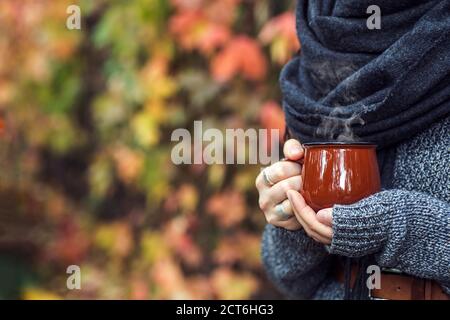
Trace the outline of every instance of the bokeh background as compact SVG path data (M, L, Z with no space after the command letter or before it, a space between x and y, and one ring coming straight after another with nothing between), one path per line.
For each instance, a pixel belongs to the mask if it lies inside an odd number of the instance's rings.
M86 299L241 299L281 297L267 279L260 261L260 238L265 221L258 208L254 180L260 169L257 165L173 165L170 159L172 131L177 128L192 129L194 120L203 120L204 125L217 128L285 128L280 105L280 92L277 79L282 66L300 48L295 33L294 1L246 0L57 0L0 0L0 298L48 299L53 298ZM82 290L66 289L66 269L71 263L81 267ZM67 7L73 3L81 7L82 30L66 29Z

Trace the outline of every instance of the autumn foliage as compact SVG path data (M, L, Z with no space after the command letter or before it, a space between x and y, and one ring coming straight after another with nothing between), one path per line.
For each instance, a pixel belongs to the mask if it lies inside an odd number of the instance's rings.
M281 67L300 48L296 37L292 1L188 0L79 1L61 0L20 1L1 0L0 8L0 224L0 298L50 299L54 298L193 299L240 299L278 297L262 269L259 253L260 237L265 221L258 208L254 180L260 168L256 166L232 165L174 165L170 159L171 144L170 135L175 128L192 128L193 120L202 120L206 126L217 128L285 128L277 80ZM82 290L67 290L66 285L66 267L72 264L80 265L82 273ZM82 31L66 29L67 5L79 4L82 12Z

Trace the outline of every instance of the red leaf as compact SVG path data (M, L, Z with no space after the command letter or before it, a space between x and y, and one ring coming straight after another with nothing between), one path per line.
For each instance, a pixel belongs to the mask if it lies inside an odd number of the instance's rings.
M284 114L282 109L278 103L274 101L269 101L264 104L261 109L260 120L263 127L267 129L275 129L284 130L285 124Z
M172 0L170 1L173 6L179 10L188 10L199 9L203 6L205 1L203 0Z
M212 75L216 81L223 82L229 81L232 77L241 72L245 79L254 80L260 80L265 77L267 67L265 58L258 43L254 40L246 36L241 35L236 37L229 42L228 46L213 59L211 66Z
M197 49L207 55L214 51L217 48L225 44L230 39L230 31L227 26L220 24L213 20L209 20L203 12L198 10L196 11L184 11L172 16L169 22L169 29L171 33L175 35L180 44L184 49L189 50Z
M275 129L279 130L279 138L280 142L282 141L285 128L285 120L283 111L279 104L273 101L269 101L263 105L261 109L260 120L261 124L263 128L268 129L267 137L266 138L266 143L269 151L271 147L271 129Z
M205 54L209 54L213 52L217 48L221 46L227 42L230 37L230 33L229 28L221 25L215 24L208 24L198 42L198 46L199 50Z

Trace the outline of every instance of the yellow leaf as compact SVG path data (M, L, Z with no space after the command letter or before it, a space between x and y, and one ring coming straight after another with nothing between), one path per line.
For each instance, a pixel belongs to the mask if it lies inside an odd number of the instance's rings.
M178 192L179 204L181 208L184 212L188 212L192 211L196 208L198 201L198 193L196 189L193 185L187 184L183 184L180 188Z
M121 222L105 225L100 226L97 231L95 235L95 242L97 246L103 249L108 252L111 256L118 257L123 257L127 256L130 252L133 246L133 240L131 231L129 225L125 223Z
M212 284L216 294L219 299L228 300L235 300L247 299L251 298L251 295L256 291L258 287L258 283L255 277L248 273L238 273L229 268L220 268L215 271L212 276Z
M101 198L107 193L110 186L112 182L112 166L109 160L104 157L100 156L89 166L89 185L91 193L96 197Z
M215 164L208 167L208 182L212 187L216 188L220 187L224 179L225 173L225 165Z
M44 289L43 289L31 287L25 289L23 295L23 299L26 300L60 300L63 299L59 296L55 294Z
M177 88L176 82L167 74L167 70L168 62L167 58L163 56L158 56L147 63L141 71L140 76L140 82L142 86L143 92L145 92L148 98L152 100L159 100L167 98L171 96L176 92Z
M150 232L146 231L142 236L140 244L141 245L142 255L143 259L149 263L154 264L155 262L170 256L170 252L168 247L160 233L156 232Z
M144 111L145 112L138 113L133 119L131 125L136 140L142 147L150 147L157 144L159 141L160 136L159 129L152 116L152 115Z

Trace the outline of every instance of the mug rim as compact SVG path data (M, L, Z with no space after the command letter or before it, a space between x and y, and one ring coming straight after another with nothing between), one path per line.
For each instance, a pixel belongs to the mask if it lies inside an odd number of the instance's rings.
M354 146L364 146L377 147L377 145L373 143L369 142L364 142L359 141L355 142L313 142L303 143L302 145L307 147L322 146L331 146L329 147L336 146L345 146L349 147Z

